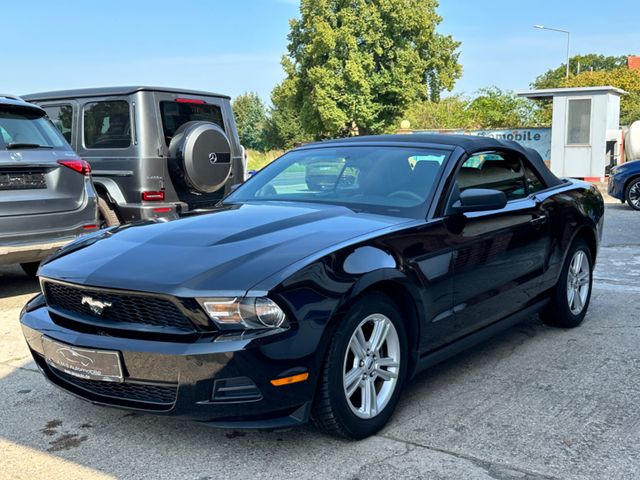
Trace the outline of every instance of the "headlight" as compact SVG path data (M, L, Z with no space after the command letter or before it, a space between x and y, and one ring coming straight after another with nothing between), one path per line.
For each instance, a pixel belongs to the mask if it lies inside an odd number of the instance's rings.
M207 314L216 324L224 329L229 328L261 329L270 328L287 327L288 323L284 313L277 304L270 299L265 297L249 297L247 298L201 298L197 299Z

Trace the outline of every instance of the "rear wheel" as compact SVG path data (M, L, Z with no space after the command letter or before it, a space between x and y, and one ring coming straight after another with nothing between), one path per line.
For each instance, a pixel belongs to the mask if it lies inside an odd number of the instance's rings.
M31 262L27 263L25 263L19 264L26 275L32 278L35 278L40 264L40 262Z
M395 409L406 373L408 360L406 331L400 314L391 299L382 294L364 296L349 310L339 326L331 342L320 381L312 415L315 424L325 431L334 435L357 439L368 437L382 428L388 421Z
M640 210L640 178L636 178L631 181L627 187L625 191L625 198L629 206L635 210Z
M585 241L581 239L577 239L570 250L565 261L558 284L554 287L551 297L551 302L541 314L543 321L549 325L567 328L572 328L577 326L584 320L589 304L591 295L593 276L593 262L590 250Z
M101 196L98 196L98 207L100 224L100 228L104 228L108 227L117 226L121 224L121 222L117 214L108 201Z

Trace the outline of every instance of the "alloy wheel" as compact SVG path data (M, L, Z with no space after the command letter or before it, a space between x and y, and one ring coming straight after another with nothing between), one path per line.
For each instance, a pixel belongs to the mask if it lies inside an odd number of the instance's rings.
M636 182L629 188L628 195L628 200L636 209L640 209L640 182Z
M400 342L396 328L389 318L382 314L373 314L366 317L357 327L351 337L345 355L343 369L343 379L344 393L351 411L360 418L367 419L376 417L388 404L397 386L400 369L401 356Z
M583 250L577 250L574 255L570 263L567 275L567 298L570 311L574 315L579 315L584 309L589 293L591 286L591 274L589 261L586 254Z

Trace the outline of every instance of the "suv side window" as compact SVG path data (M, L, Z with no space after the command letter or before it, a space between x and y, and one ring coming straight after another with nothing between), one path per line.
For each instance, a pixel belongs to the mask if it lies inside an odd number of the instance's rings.
M83 135L85 148L90 149L120 149L129 147L131 144L131 130L130 111L128 102L121 100L116 100L112 101L101 101L88 103L84 106Z
M46 112L48 117L65 138L68 143L71 143L72 122L73 120L72 109L72 105L68 104L61 105L51 105L43 106L43 108Z
M160 107L161 117L166 145L168 146L179 127L188 122L195 121L206 121L214 123L224 130L224 126L221 109L216 105L204 103L172 101L160 101Z
M470 188L483 188L499 190L505 193L508 201L524 198L528 195L523 163L518 156L509 156L496 153L483 153L471 157L464 162L457 176L457 184L460 191Z

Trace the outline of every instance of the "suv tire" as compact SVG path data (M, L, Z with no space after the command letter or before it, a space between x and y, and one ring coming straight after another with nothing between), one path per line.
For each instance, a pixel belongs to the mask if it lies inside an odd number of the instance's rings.
M100 224L100 228L110 227L115 226L119 226L121 222L117 214L108 201L101 196L98 196L98 207Z
M21 263L20 265L24 273L31 278L36 278L38 269L40 264L40 262L30 262L28 263Z
M182 124L176 131L169 145L169 169L173 179L184 188L203 193L212 193L224 188L231 174L231 146L228 138L223 130L217 125L211 122L199 121L193 121Z

